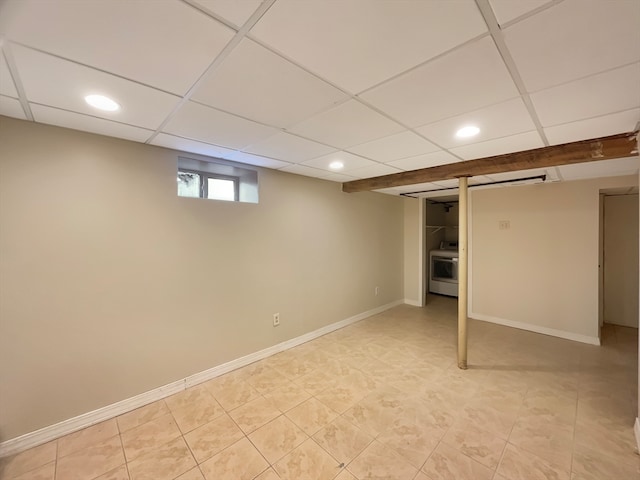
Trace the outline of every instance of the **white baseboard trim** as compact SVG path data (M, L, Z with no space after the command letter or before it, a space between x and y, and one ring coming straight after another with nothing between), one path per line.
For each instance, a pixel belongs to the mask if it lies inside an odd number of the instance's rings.
M527 323L504 319L487 315L471 312L473 313L469 313L469 318L502 325L533 332L566 339L588 344L596 345L600 345L600 339L597 337L593 337L565 331Z
M634 427L634 431L637 447L637 452L640 453L640 418L637 417L635 421Z
M334 323L300 336L217 366L163 386L83 414L0 443L0 458L15 454L101 422L123 414L186 389L275 354L294 347L387 310L398 305L404 304L404 300L398 300Z
M422 307L422 306L421 302L411 299L406 299L405 297L404 301L404 305L405 304L418 307Z

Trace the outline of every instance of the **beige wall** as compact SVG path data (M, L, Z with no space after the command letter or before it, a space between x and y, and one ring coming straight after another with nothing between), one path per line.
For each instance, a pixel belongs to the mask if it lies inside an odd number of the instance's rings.
M176 151L0 117L0 400L0 440L5 440L132 396L390 302L403 299L403 200L376 193L342 194L340 184L268 170L259 170L260 204L239 204L176 197ZM272 327L272 313L281 312L281 326Z
M604 322L638 328L638 275L639 271L638 242L638 194L632 195L604 195Z
M421 212L420 203L424 200L406 197L403 200L404 206L404 298L407 303L414 305L421 305L422 299L422 283L420 280L423 270L420 264L424 257L420 254L422 247L422 237L420 231L422 227L421 218Z
M637 176L630 176L472 191L471 290L470 316L532 326L539 330L550 329L566 333L575 339L592 340L598 338L598 253L599 189L637 185ZM500 230L498 226L501 220L510 220L510 229Z

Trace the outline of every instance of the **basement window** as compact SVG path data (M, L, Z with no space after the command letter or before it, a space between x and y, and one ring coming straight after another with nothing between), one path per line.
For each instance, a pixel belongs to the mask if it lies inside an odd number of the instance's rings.
M178 195L186 197L210 199L228 201L239 201L239 178L230 176L222 176L204 172L184 170L178 170L177 183L178 181Z
M177 184L177 196L236 202L258 203L257 171L241 167L234 163L222 160L206 161L183 157L178 157Z

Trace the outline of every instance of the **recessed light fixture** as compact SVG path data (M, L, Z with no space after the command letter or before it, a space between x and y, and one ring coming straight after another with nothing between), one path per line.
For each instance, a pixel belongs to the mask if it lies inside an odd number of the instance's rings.
M333 170L339 170L343 168L344 166L344 164L340 161L334 161L330 163L329 168Z
M462 128L461 128L456 132L456 136L460 138L464 138L471 137L477 135L480 131L479 127L473 126L466 126Z
M105 111L116 111L120 109L120 105L112 99L102 95L92 94L84 97L86 102L91 106L98 109Z

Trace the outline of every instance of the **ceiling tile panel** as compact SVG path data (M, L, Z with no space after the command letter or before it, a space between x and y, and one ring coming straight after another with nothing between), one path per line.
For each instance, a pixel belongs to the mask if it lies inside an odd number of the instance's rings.
M564 180L574 180L586 178L631 175L637 175L640 164L640 159L637 157L609 160L567 165L558 167Z
M505 40L525 84L529 92L536 91L640 60L640 2L633 0L600 1L596 0L566 0L554 6L509 27L504 32Z
M536 130L510 136L473 144L450 149L452 153L461 157L467 160L475 159L521 151L537 148L544 147L544 144Z
M151 144L186 152L194 153L211 157L227 159L231 159L231 156L236 153L236 151L215 145L209 144L172 135L160 133L150 142Z
M346 173L350 175L350 172L355 169L379 165L378 163L352 154L348 152L341 151L326 155L304 162L303 165L337 173ZM328 166L335 161L343 162L344 167L338 171L333 170Z
M404 129L402 126L390 120L368 107L355 100L350 100L344 103L312 117L290 128L291 132L301 135L338 148L346 148L396 133Z
M223 18L239 27L243 25L261 4L263 0L197 0L193 3L196 3L213 13Z
M445 148L449 148L486 141L519 133L534 130L535 126L524 104L519 97L505 102L424 126L415 130ZM481 132L476 136L465 138L456 137L456 132L461 128L466 126L477 126Z
M106 0L70 1L8 0L2 6L3 10L0 16L0 35L4 34L7 38L42 50L177 94L184 94L199 77L233 36L234 31L182 1L159 1L151 2L143 0L112 1Z
M187 102L171 119L164 128L164 133L172 134L234 149L240 149L274 134L278 130L244 119L240 118L194 102Z
M362 95L364 99L411 127L415 127L440 120L516 97L519 93L506 67L491 38L486 37L480 40L432 61Z
M377 164L369 166L348 171L349 175L359 179L375 177L380 176L397 173L401 172L402 170L392 167L388 165L380 164Z
M322 0L278 0L251 31L252 35L314 72L352 93L357 93L419 64L485 32L486 26L475 3L470 0L459 0L454 2L412 1L384 1L354 0L337 2Z
M333 173L331 173L321 177L322 179L337 182L341 182L339 183L355 180L355 177L350 176L343 174Z
M640 120L640 109L634 109L626 111L566 124L550 127L544 129L545 134L551 145L554 145L577 141L629 132L633 131Z
M285 127L303 120L346 98L345 94L332 86L250 40L244 39L221 64L219 68L200 85L192 97L193 100L248 118L264 123L280 127Z
M244 151L279 159L289 162L298 163L323 155L336 151L337 149L284 132L280 132L251 146Z
M445 151L440 151L438 152L431 153L424 155L420 155L386 163L389 165L404 170L412 170L454 163L460 161L460 159Z
M291 165L278 170L294 174L320 178L327 176L327 172L324 170L314 168L302 165Z
M291 165L291 163L257 155L241 152L236 152L232 155L231 159L238 162L252 165L257 166L268 168L279 169Z
M4 55L0 49L0 95L4 95L16 98L18 98L18 94L12 77L6 61Z
M149 129L156 129L178 103L179 97L72 62L24 47L13 45L13 54L27 98L32 103L36 103L85 114ZM110 97L121 106L120 110L113 112L100 111L90 106L85 102L84 97L90 94L101 94Z
M410 131L406 131L349 148L350 152L367 157L380 162L387 162L411 156L429 153L440 149L420 136Z
M10 117L26 120L27 118L21 105L19 100L17 99L1 95L0 96L0 115L4 115Z
M531 99L541 122L543 126L551 126L630 109L640 106L640 63L635 63L627 66L548 89L531 95Z
M488 0L499 24L502 25L536 9L546 4L550 3L550 0Z
M31 104L30 107L36 122L48 124L93 133L140 142L145 142L151 135L154 131L120 123L113 121L40 105Z

